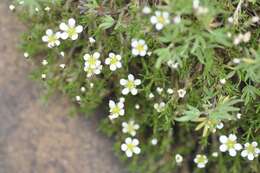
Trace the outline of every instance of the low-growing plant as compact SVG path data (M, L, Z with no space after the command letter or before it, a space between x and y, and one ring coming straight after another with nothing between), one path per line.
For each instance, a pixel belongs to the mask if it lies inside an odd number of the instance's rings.
M140 173L198 172L245 173L259 172L260 168L258 156L260 151L257 145L260 141L260 35L260 2L256 0L126 0L28 0L21 1L14 2L19 15L28 27L28 31L23 36L22 49L26 52L25 56L40 65L33 73L33 78L41 81L50 95L58 90L70 97L76 104L76 110L86 113L102 105L107 110L100 123L100 130L109 136L113 136L115 141L115 151L119 157L127 163L131 172Z

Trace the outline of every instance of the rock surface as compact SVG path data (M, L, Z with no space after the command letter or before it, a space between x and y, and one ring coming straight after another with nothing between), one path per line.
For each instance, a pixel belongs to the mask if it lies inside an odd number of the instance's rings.
M46 105L40 100L41 90L37 85L28 78L31 66L23 57L23 53L18 51L19 40L19 36L25 29L15 16L8 8L8 0L1 0L0 5L0 96L0 173L82 173L121 173L125 172L113 154L111 141L96 131L97 127L97 122L93 119L87 120L82 117L69 118L69 102L60 97L52 98Z

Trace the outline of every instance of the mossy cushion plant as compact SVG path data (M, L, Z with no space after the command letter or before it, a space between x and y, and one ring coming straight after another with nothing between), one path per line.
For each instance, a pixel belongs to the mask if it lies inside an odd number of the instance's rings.
M258 156L260 152L258 144L260 143L260 39L260 2L256 0L165 0L158 1L139 0L26 0L13 2L22 20L28 25L28 32L24 34L22 48L29 60L39 64L32 76L37 79L45 86L49 94L60 91L71 98L76 104L76 110L86 113L100 106L107 108L100 123L100 129L109 136L114 136L116 154L128 165L131 172L140 173L199 172L216 173L260 173L260 166Z

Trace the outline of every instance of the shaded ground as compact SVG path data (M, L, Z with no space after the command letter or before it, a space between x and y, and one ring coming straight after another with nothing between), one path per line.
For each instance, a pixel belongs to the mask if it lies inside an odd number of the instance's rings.
M1 0L0 5L0 100L0 173L77 173L81 172L88 173L120 173L124 172L113 155L111 142L103 136L96 132L96 124L94 120L87 121L83 118L69 118L68 102L60 98L54 98L45 106L39 99L41 90L27 77L29 73L29 65L23 57L21 52L17 52L17 48L19 40L19 34L25 29L8 9L7 1Z

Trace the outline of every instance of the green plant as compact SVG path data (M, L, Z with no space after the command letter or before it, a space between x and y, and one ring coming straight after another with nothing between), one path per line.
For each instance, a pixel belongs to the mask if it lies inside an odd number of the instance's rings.
M77 105L78 110L86 113L103 103L108 108L105 117L100 123L100 130L110 136L115 136L115 150L119 157L129 163L129 169L133 172L165 173L172 172L251 172L259 172L260 168L257 158L250 162L240 156L240 151L236 157L230 157L234 152L216 154L221 145L227 145L231 150L236 141L242 144L254 141L260 142L259 132L260 124L260 101L259 97L260 67L259 20L256 15L260 13L260 2L243 0L237 1L220 0L202 1L193 0L134 1L107 0L74 1L63 1L28 1L27 7L21 7L20 16L28 25L29 31L23 35L22 49L29 53L31 59L38 63L38 59L45 60L33 74L33 78L40 79L50 94L58 90L69 96ZM70 18L75 18L77 29L72 28L65 30L70 24L61 27L63 35L58 33L57 37L66 37L67 40L58 39L60 43L50 42L57 39L52 36L52 40L44 39L50 48L43 43L42 38L48 28L58 32L60 23L66 22ZM33 7L36 3L41 10L29 17L24 9ZM234 136L225 144L227 134L236 134L238 139L233 141ZM125 140L131 136L139 140L139 145L131 139ZM243 150L248 150L246 146L251 146L251 151L257 152L251 145L246 144ZM128 159L123 151L128 155L132 158ZM206 166L205 170L197 167ZM49 5L49 10L43 10ZM123 124L125 130L121 133ZM222 141L217 140L221 136ZM195 155L197 159L193 162ZM203 129L202 133L198 130Z

